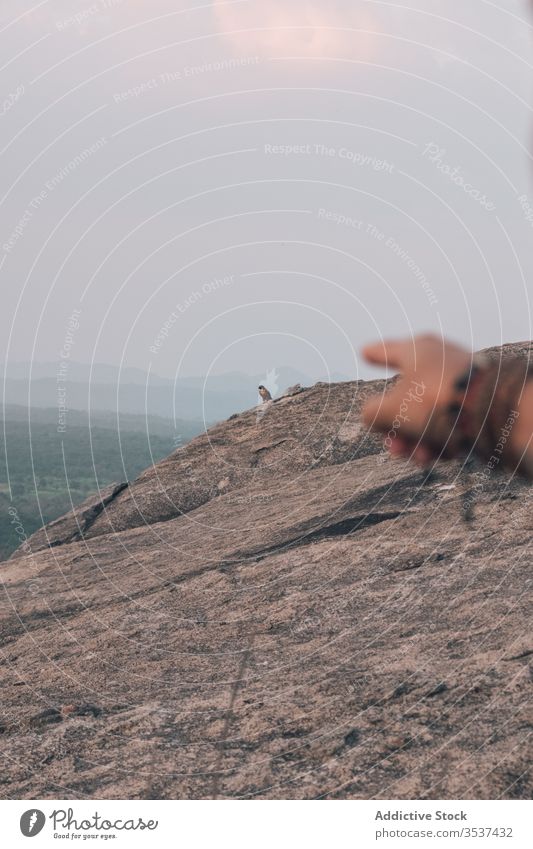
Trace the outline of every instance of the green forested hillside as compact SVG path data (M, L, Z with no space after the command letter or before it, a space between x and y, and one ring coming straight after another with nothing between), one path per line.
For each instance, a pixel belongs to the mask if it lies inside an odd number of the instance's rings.
M193 422L180 422L177 430L172 421L131 416L120 421L120 432L113 414L92 415L90 428L81 412L62 434L57 432L57 412L41 410L31 412L31 428L28 424L27 412L19 407L6 408L5 419L1 422L2 448L0 455L0 559L5 559L22 542L43 524L65 513L92 493L114 481L132 480L146 467L168 455L175 447L184 444L201 430L201 425Z

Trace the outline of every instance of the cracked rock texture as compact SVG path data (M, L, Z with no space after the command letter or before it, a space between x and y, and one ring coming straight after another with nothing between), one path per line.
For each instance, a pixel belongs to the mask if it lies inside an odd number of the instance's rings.
M365 431L360 422L360 407L369 394L384 391L384 381L317 384L219 424L129 484L115 485L30 538L31 553L20 551L0 567L3 583L0 628L2 798L506 798L532 798L533 661L530 485L498 474L478 488L471 522L465 507L484 467L439 463L431 474L384 456L379 440ZM505 355L530 351L524 346L506 346Z

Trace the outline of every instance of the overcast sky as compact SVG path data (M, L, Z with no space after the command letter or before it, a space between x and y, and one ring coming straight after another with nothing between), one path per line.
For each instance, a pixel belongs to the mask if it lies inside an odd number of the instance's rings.
M531 337L529 298L532 277L533 191L531 155L533 38L525 0L372 2L309 0L171 0L80 0L2 0L0 11L1 103L0 108L1 200L0 219L1 335L4 361L60 361L66 336L73 359L135 366L171 377L240 370L258 374L287 364L317 379L331 371L364 378L373 372L360 364L359 347L373 338L435 329L476 348Z

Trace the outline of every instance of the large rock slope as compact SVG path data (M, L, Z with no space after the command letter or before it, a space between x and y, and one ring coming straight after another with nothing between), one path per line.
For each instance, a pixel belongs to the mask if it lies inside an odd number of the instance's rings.
M384 388L384 383L320 385L221 423L125 487L118 486L32 537L30 556L20 552L2 567L0 746L3 764L0 789L2 798L530 798L533 792L532 751L531 531L533 523L529 484L495 475L478 490L473 512L465 510L480 470L456 463L439 465L431 475L383 456L378 440L364 431L358 415L365 397Z

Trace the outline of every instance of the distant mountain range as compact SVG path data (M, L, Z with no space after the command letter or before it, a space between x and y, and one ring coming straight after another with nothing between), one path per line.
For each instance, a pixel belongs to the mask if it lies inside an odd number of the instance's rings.
M6 378L2 386L4 403L36 408L55 408L59 405L58 380L65 385L67 410L118 411L120 415L148 415L171 419L212 422L226 419L231 415L253 407L258 403L257 386L261 383L267 386L275 397L296 383L309 387L314 382L306 375L289 367L282 367L267 374L251 375L235 372L205 377L183 377L175 381L131 367L120 369L116 366L104 364L89 365L69 361L66 376L59 376L57 363L21 363L11 363L1 371ZM342 375L334 374L329 377L329 382L339 382L348 379Z

